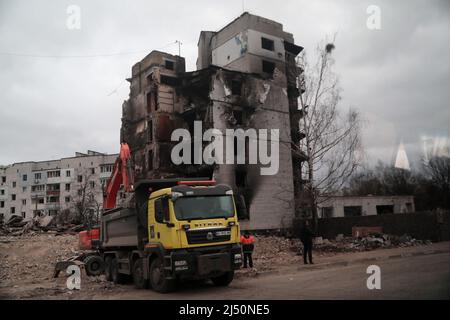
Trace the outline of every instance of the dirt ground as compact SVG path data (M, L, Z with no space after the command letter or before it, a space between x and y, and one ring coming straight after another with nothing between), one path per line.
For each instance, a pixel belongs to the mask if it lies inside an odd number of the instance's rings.
M126 295L127 290L132 290L132 286L116 285L105 280L104 276L89 277L82 271L82 290L68 290L66 286L67 277L62 271L58 278L53 278L55 262L67 259L78 253L78 239L76 235L65 234L61 235L36 233L18 237L14 236L0 236L0 299L84 299L101 298L103 294L107 296L107 292ZM250 278L291 265L300 265L302 261L300 240L294 239L288 239L271 236L258 236L255 244L254 261L255 268L237 270L236 278ZM345 249L343 245L332 250L327 246L317 246L314 256L318 259L331 257L337 254L351 254L350 250Z

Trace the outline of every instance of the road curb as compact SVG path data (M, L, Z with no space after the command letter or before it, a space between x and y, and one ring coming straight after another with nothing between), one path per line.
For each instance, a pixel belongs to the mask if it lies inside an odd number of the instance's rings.
M295 270L299 271L318 270L324 269L332 267L344 267L355 264L370 263L378 261L396 259L415 256L420 256L446 253L450 253L450 250L428 250L426 251L422 251L416 252L395 254L387 256L382 256L366 258L347 261L343 260L332 262L319 264L307 265L302 265L295 268ZM255 278L278 274L283 274L288 270L267 270L269 271L258 272L250 277L244 274L239 274L238 278Z

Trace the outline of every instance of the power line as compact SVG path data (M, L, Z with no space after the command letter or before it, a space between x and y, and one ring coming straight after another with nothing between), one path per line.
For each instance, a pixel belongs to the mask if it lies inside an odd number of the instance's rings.
M18 53L4 52L0 52L0 55L7 56L21 57L42 58L89 58L106 57L126 55L129 55L145 53L151 51L151 50L141 50L139 51L122 52L112 53L93 54L87 55L50 55L36 54ZM165 48L171 45L178 43L179 42L175 41L158 48L152 49L153 50L160 50Z

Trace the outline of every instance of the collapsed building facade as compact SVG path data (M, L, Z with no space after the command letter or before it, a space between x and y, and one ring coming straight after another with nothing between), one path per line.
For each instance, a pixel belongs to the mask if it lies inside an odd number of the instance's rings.
M300 165L305 159L292 151L292 143L297 143L301 138L298 125L301 115L297 102L301 90L298 85L302 70L295 65L295 57L304 49L294 44L293 34L285 32L281 24L246 12L219 31L202 31L198 43L197 71L185 72L185 58L154 50L132 68L129 99L124 102L122 110L121 142L129 143L132 153L136 181L144 179L179 177L204 177L228 184L233 188L239 217L243 229L276 229L289 227L299 206L296 202L300 191ZM174 164L171 159L171 150L179 142L171 140L172 132L178 128L186 129L194 136L194 121L201 121L203 131L213 128L223 132L227 129L279 129L279 169L275 175L260 175L261 164L226 164L222 163L208 164ZM247 160L249 155L248 144L245 144ZM236 146L233 151L236 159ZM210 142L203 142L204 147ZM267 140L273 139L268 135Z

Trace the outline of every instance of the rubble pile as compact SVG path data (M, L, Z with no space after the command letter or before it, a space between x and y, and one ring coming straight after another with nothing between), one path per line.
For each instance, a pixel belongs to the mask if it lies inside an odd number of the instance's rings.
M423 241L415 239L408 235L397 236L385 234L372 234L365 237L345 237L340 233L334 240L322 239L322 237L317 237L315 240L315 247L316 251L329 252L353 252L373 250L379 248L387 248L406 247L420 245L427 245L432 243L428 240Z
M272 269L274 263L283 263L287 264L299 261L299 256L296 255L301 247L301 243L299 239L291 239L274 236L256 236L255 249L253 256L254 263L259 270L263 270Z
M19 237L10 235L6 236L0 236L0 283L6 285L9 283L17 284L23 281L31 281L48 280L51 278L56 261L65 260L77 253L78 247L78 239L75 235L66 234L59 236L52 234L35 234L29 233Z
M64 225L57 225L53 216L34 217L34 219L26 220L21 216L16 215L12 215L6 222L0 225L0 236L19 236L30 233L32 234L37 233L53 233L57 234L68 233L75 234L80 231L84 229L83 225L66 224Z
M324 239L321 237L316 237L314 243L314 256L328 256L340 253L346 253L368 251L383 248L388 248L405 247L431 244L431 241L417 240L407 235L399 236L384 234L372 234L365 237L345 237L341 234L332 240ZM303 247L301 241L296 238L287 238L276 236L270 236L256 235L255 250L253 254L253 259L256 269L251 270L249 269L242 271L249 276L254 276L263 271L275 270L277 266L301 263L302 259Z

